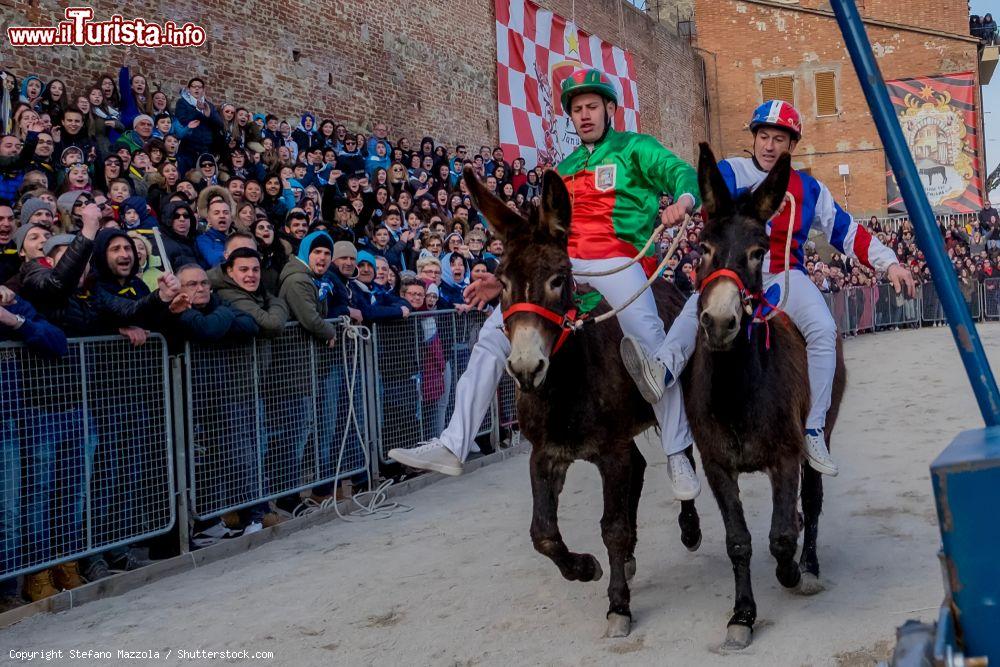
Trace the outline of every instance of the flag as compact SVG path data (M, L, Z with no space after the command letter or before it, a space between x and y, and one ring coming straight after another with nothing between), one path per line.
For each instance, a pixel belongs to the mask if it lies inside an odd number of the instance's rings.
M639 131L639 109L636 72L632 55L623 49L579 29L575 24L559 15L541 8L529 0L496 0L497 76L500 144L508 162L515 157L524 157L528 168L540 163L557 164L581 143L570 120L561 107L560 94L562 80L579 67L594 67L604 72L615 83L620 102L612 124L619 130Z
M907 78L885 82L901 127L914 160L920 179L929 201L936 213L967 213L979 211L982 205L981 192L982 179L978 157L978 123L975 91L976 81L973 71L939 76ZM905 208L892 172L887 165L888 208L890 212L905 212Z

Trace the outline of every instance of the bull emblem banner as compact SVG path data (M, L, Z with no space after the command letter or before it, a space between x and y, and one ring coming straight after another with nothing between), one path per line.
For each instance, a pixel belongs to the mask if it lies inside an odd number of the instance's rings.
M903 133L912 155L929 201L936 213L967 213L981 209L981 177L978 157L978 117L975 92L976 80L973 72L902 79L886 82ZM887 199L890 212L905 212L903 201L891 170L887 168Z

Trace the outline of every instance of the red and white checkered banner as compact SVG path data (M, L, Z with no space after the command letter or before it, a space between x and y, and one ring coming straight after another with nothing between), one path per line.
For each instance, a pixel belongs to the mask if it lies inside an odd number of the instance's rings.
M613 126L619 130L639 131L639 114L636 71L631 53L583 31L562 16L540 8L529 0L496 0L497 67L500 144L508 161L518 156L523 157L529 167L539 163L556 164L580 144L570 119L560 105L561 82L578 67L595 67L607 74L619 92L619 104Z

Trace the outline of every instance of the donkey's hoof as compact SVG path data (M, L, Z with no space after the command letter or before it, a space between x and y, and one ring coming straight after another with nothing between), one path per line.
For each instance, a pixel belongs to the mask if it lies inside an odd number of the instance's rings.
M744 625L729 625L727 629L727 634L726 638L720 647L720 651L739 651L745 649L751 644L752 638L752 628Z
M625 562L624 568L625 576L627 581L631 582L635 575L637 570L637 565L636 560L634 556L629 556Z
M629 636L631 628L631 620L630 616L613 613L609 613L607 619L607 630L606 637L611 638L621 638Z
M696 552L699 548L702 542L702 534L699 529L694 535L690 535L683 533L681 537L682 543L690 552Z
M815 595L825 590L824 584L817 576L809 572L803 571L798 585L790 590L796 595L809 596Z

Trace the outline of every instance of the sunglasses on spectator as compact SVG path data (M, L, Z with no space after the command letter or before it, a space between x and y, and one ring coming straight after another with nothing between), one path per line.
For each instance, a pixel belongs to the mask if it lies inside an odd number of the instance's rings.
M200 164L201 168L211 167L214 168L215 166L213 163L209 162L204 162Z
M190 219L191 216L186 212L184 211L179 211L181 212L174 213L172 219Z
M83 206L96 202L92 198L85 196L81 196L77 198L74 207Z

